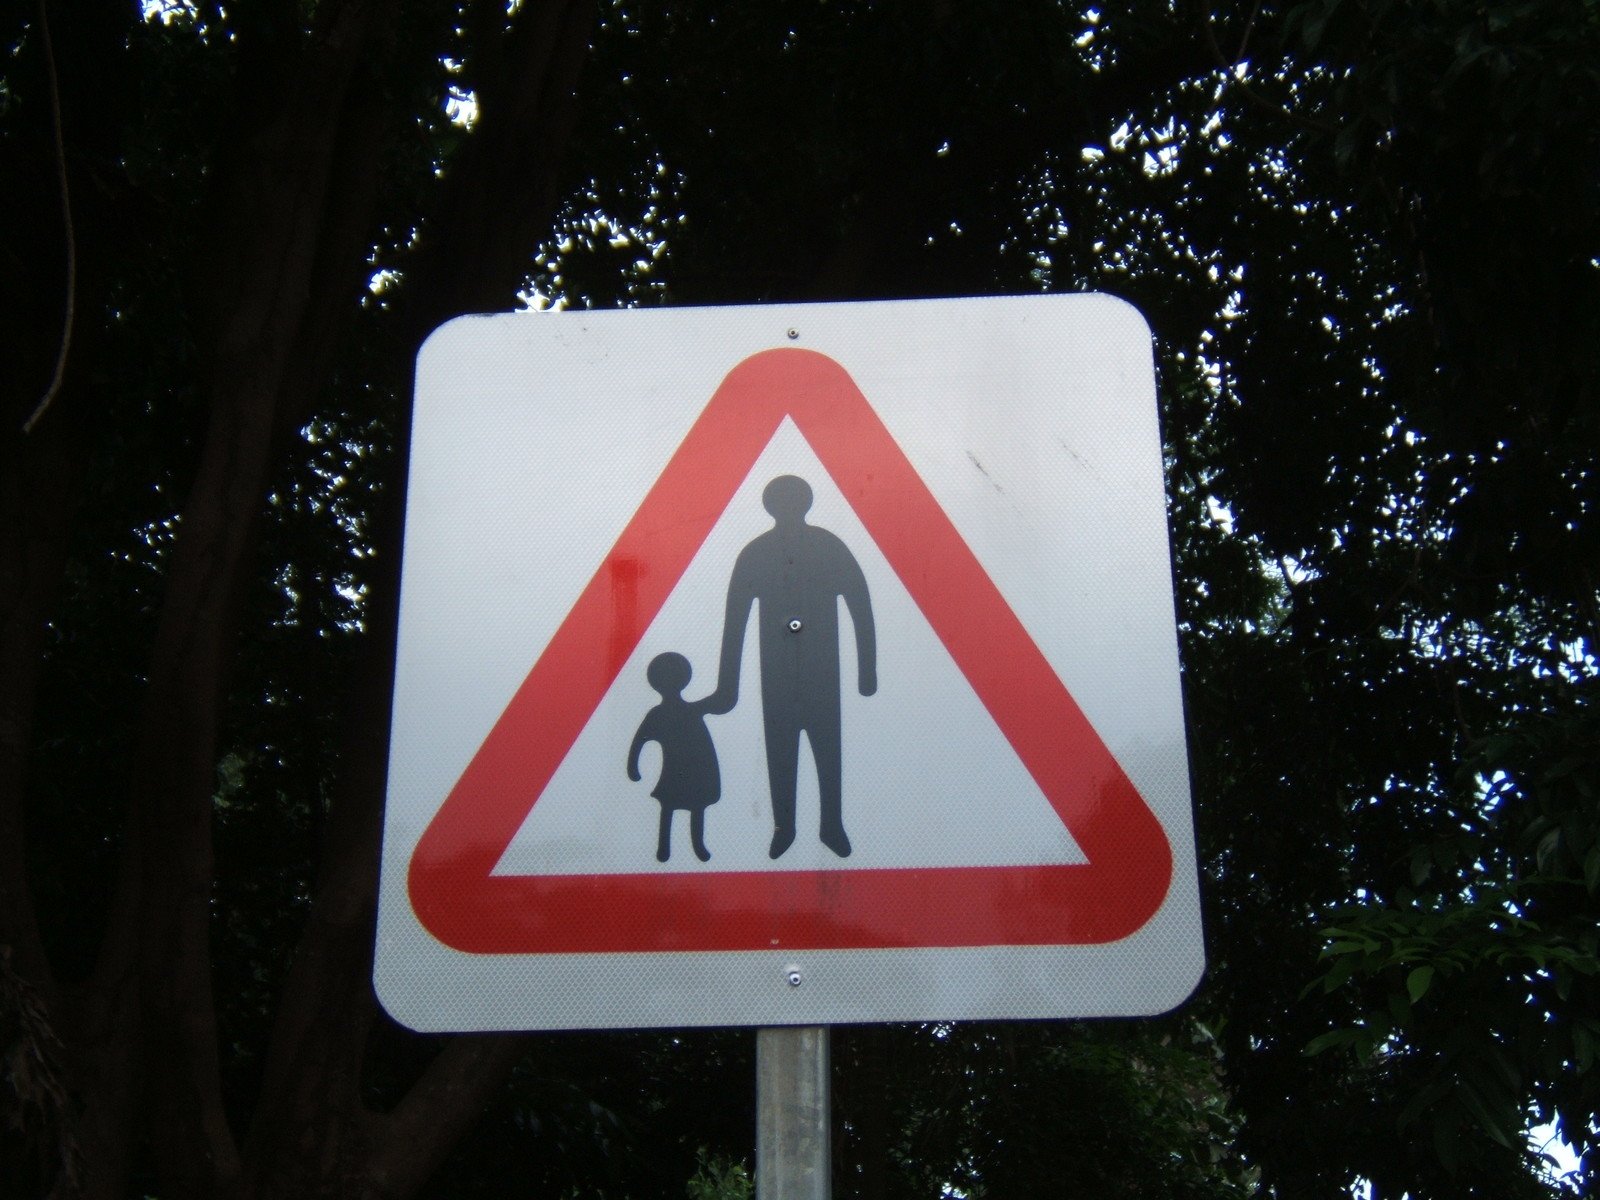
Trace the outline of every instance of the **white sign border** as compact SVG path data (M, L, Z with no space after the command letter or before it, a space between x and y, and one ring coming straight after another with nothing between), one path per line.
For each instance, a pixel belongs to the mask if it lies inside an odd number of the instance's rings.
M466 317L438 329L419 354L399 652L374 980L382 1003L398 1021L422 1031L461 1031L1148 1015L1174 1007L1192 991L1204 969L1149 333L1137 311L1110 297L1095 295ZM1107 945L555 955L466 955L441 944L413 917L404 885L412 848L473 751L726 372L749 355L787 344L825 352L851 375L1163 823L1173 851L1173 881L1160 911L1132 936ZM493 547L529 536L526 517L543 506L547 544L571 544L573 553L543 562L538 580L498 577ZM507 654L470 615L441 619L453 597L516 616L527 654ZM1021 410L1052 417L1028 438L994 418ZM1033 505L1062 479L1078 480L1066 525L1058 503ZM1089 669L1077 644L1092 637L1114 661ZM1108 579L1072 567L1085 561L1118 564ZM1058 569L1038 584L1041 546ZM954 461L950 431L959 431L963 461Z

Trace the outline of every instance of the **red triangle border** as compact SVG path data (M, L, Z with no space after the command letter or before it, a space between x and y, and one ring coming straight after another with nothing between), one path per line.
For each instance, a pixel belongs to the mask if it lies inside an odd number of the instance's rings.
M838 363L814 351L784 346L741 361L725 378L418 841L407 874L411 903L420 922L445 945L475 954L613 953L1095 944L1119 940L1141 928L1161 906L1171 881L1173 856L1164 830L854 382ZM784 417L793 420L1088 859L1080 865L526 876L493 875L494 867Z

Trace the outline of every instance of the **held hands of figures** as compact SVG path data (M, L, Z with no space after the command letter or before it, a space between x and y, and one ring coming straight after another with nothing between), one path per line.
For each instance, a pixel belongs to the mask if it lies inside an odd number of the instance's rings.
M728 689L720 688L696 703L705 713L718 715L728 713L735 707L737 700L737 694Z

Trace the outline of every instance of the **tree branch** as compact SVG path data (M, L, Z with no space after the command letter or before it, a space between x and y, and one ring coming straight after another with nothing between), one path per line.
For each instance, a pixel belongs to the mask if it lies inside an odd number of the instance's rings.
M49 26L46 0L39 0L40 30L49 87L54 145L66 246L65 297L63 325L59 349L52 378L43 397L22 426L24 434L30 434L60 392L68 358L74 324L77 276L77 248L72 216L63 132L60 93L52 39Z
M377 1124L381 1131L366 1166L365 1174L374 1195L395 1200L413 1195L430 1177L500 1087L533 1040L528 1035L484 1034L454 1037L440 1053L394 1112Z
M382 1196L404 1196L420 1187L515 1060L521 1044L498 1038L466 1039L447 1048L390 1117L363 1117L359 1084L367 1026L374 1006L370 976L405 500L405 458L398 455L382 490L374 537L378 570L367 603L362 662L342 743L341 781L328 819L313 916L298 947L271 1038L259 1104L245 1146L246 1169L262 1192L294 1191L294 1152L343 1155L349 1175L368 1178ZM493 64L477 89L483 118L446 171L441 216L428 224L423 250L407 268L401 299L408 338L417 342L439 321L465 310L509 306L538 239L552 222L558 195L556 180L576 111L575 90L596 11L587 0L562 0L524 9L510 35L492 33ZM407 445L410 409L408 385L396 411L398 445ZM498 0L481 0L477 24L497 27L504 19ZM350 1139L343 1132L354 1120L376 1140Z
M166 1188L176 1195L211 1196L235 1186L241 1173L239 1157L224 1113L209 949L213 868L211 824L218 734L239 604L249 576L266 486L285 429L284 412L310 406L298 392L320 385L321 375L306 359L326 356L326 325L351 299L369 220L334 222L328 212L350 198L333 194L339 141L385 7L369 0L327 6L293 76L284 79L284 101L237 159L209 245L230 251L209 274L202 304L223 316L210 341L211 415L195 481L184 503L152 652L133 781L137 867L113 915L114 927L137 930L136 947L123 938L111 953L136 956L146 1064L144 1118ZM111 960L105 973L123 979L122 962Z

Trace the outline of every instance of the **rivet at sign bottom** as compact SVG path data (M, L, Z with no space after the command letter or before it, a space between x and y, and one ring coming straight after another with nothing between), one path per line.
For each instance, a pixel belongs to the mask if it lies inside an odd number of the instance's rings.
M790 987L799 987L803 981L803 977L801 971L797 965L789 965L784 970L785 980Z
M802 623L800 619L796 618L790 620L788 624L789 629L793 632L799 632L802 628Z

